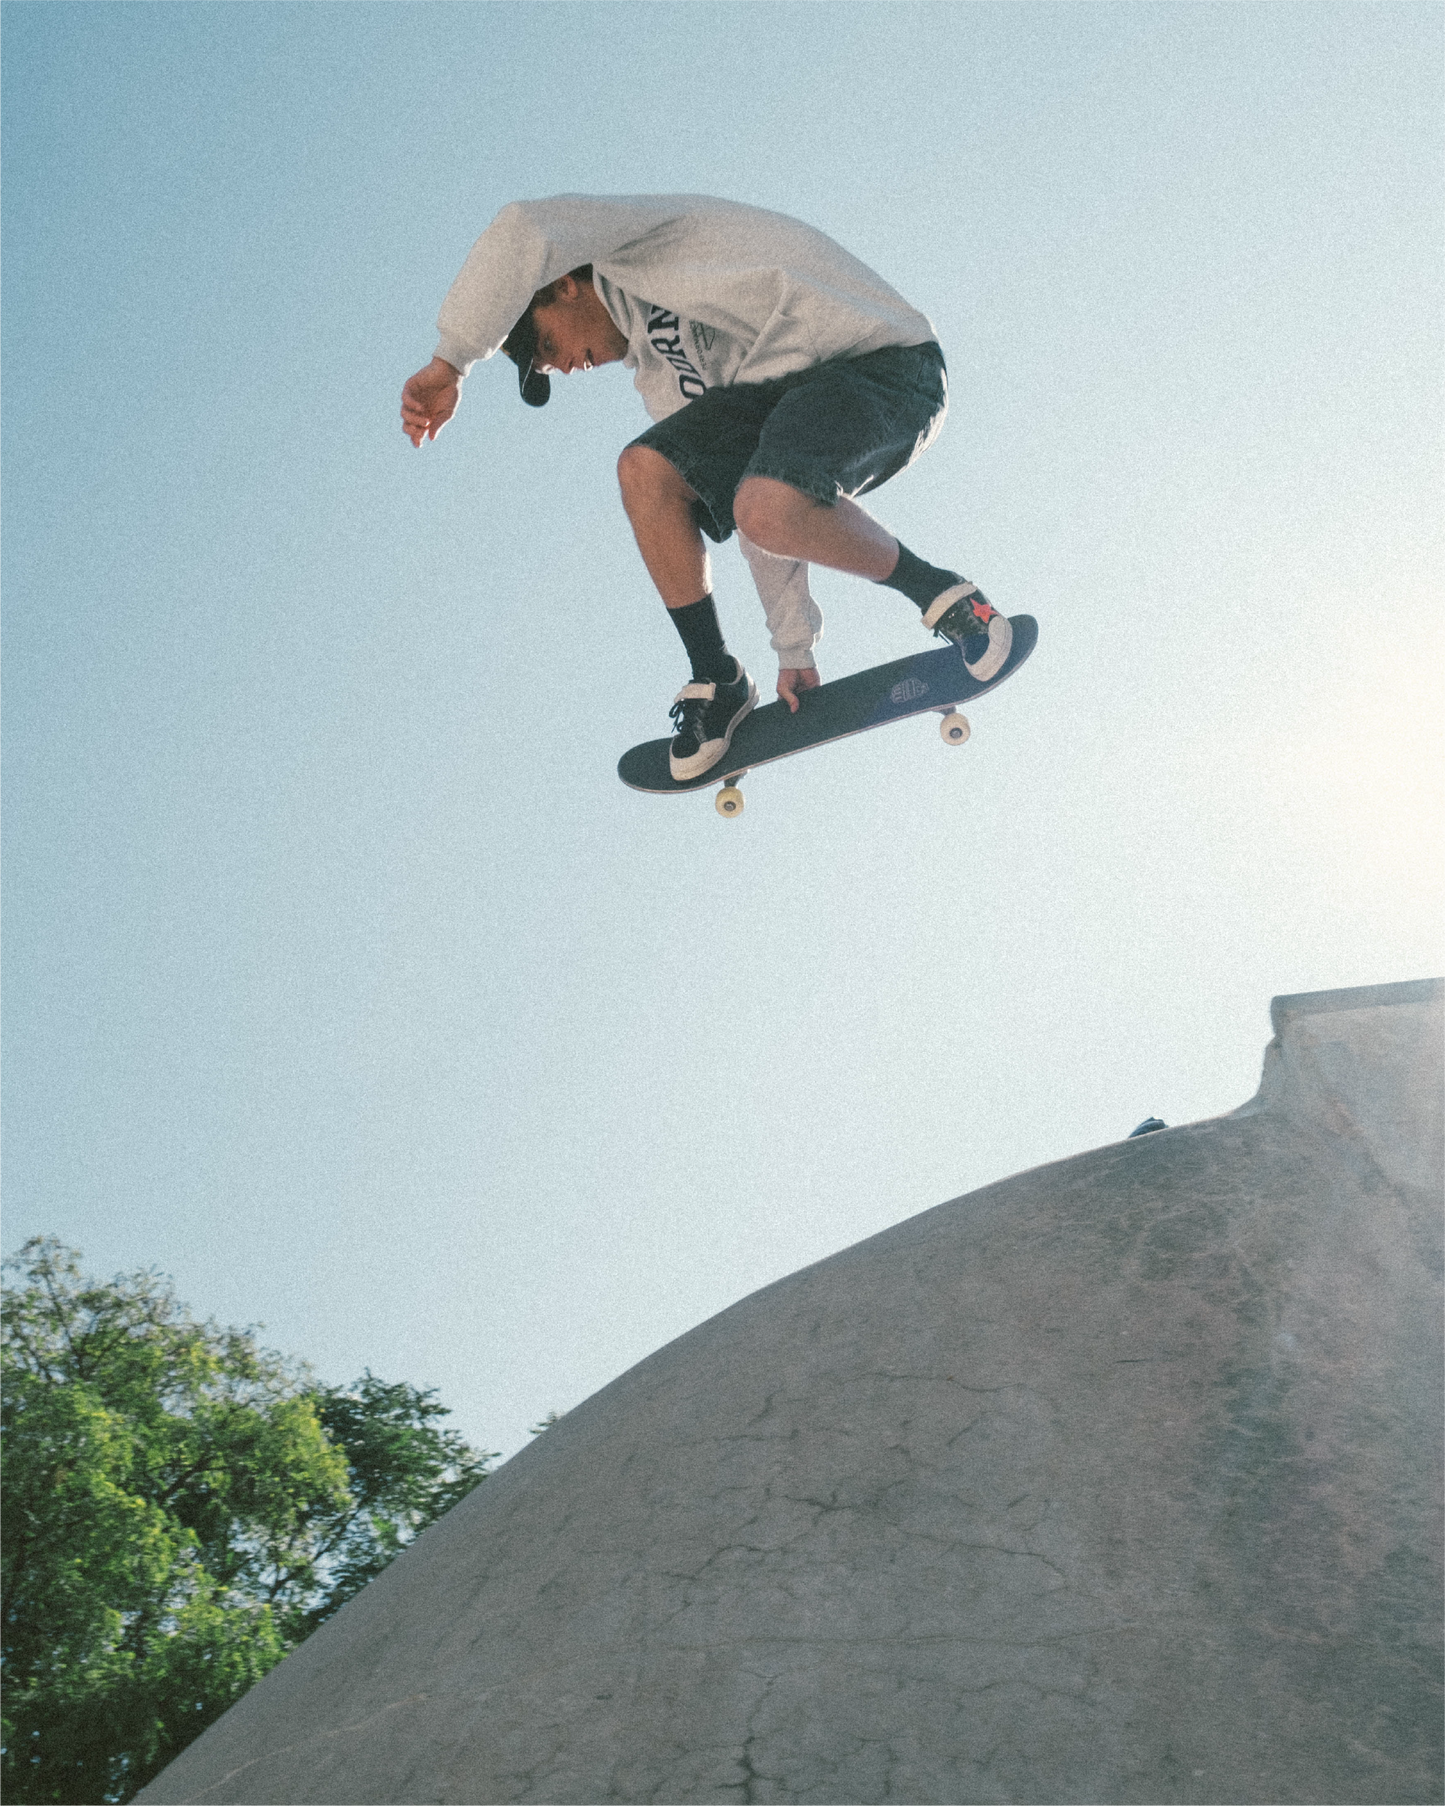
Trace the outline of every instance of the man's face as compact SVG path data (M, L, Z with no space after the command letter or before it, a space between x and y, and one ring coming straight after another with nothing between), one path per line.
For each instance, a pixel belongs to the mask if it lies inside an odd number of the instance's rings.
M618 329L590 283L581 284L569 276L562 279L556 299L533 309L533 319L537 334L536 368L543 373L565 375L622 359L627 349L627 340Z

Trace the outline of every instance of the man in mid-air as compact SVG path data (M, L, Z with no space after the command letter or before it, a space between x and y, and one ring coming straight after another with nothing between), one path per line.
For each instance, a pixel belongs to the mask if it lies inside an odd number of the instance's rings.
M699 776L722 758L739 723L757 701L756 685L726 645L715 606L705 536L722 543L736 528L765 609L780 667L776 690L792 710L819 679L812 651L823 619L809 592L807 565L820 564L896 589L918 607L925 627L958 645L969 673L984 682L1002 669L1011 645L1011 626L971 582L910 552L855 501L916 459L939 433L947 407L946 366L931 323L866 266L819 231L784 215L706 196L563 196L505 206L475 244L440 310L437 354L403 386L402 423L415 447L434 437L458 406L461 383L473 363L503 350L517 366L523 401L540 408L550 397L550 377L623 361L655 424L624 448L617 465L623 503L647 569L683 642L692 674L672 704L671 771L678 780Z

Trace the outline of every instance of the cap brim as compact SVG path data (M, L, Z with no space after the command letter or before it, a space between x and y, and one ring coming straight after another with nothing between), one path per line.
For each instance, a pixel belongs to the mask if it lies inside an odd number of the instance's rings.
M533 407L545 406L550 396L550 379L535 368L537 341L535 326L529 311L520 317L502 345L502 350L512 359L518 370L520 394L524 402Z

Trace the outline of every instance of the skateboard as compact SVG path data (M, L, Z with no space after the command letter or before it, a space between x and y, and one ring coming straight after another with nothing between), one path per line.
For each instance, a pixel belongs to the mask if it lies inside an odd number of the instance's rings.
M968 740L971 729L956 705L992 691L1014 674L1030 656L1037 642L1037 623L1031 616L1011 616L1013 638L1007 662L993 679L982 683L968 675L957 647L948 646L906 657L801 691L796 715L780 699L754 709L739 726L723 759L708 771L691 780L675 781L669 773L669 737L635 745L618 762L618 775L629 787L651 793L676 794L722 785L714 804L720 814L731 819L743 811L739 780L755 767L894 721L934 710L943 716L940 733L947 744L957 746Z

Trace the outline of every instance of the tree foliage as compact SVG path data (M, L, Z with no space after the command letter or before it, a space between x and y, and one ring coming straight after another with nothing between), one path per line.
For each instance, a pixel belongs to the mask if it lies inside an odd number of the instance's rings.
M259 1346L253 1331L195 1321L154 1271L99 1284L81 1277L78 1256L51 1238L35 1238L8 1264L18 1278L3 1302L5 1492L3 1511L4 1784L10 1802L124 1802L288 1651L386 1565L413 1537L484 1478L488 1459L436 1422L448 1414L431 1393L366 1374L350 1387L318 1386L305 1366Z

